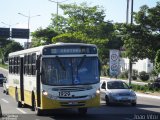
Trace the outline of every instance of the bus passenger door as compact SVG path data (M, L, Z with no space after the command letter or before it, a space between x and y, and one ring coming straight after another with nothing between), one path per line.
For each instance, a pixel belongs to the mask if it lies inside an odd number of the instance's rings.
M23 72L24 67L23 62L23 57L21 57L20 60L20 91L21 101L24 101L24 85Z

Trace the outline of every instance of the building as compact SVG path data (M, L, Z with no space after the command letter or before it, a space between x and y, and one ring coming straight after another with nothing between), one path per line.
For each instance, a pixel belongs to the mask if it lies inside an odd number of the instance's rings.
M153 63L151 63L151 62L147 57L146 59L140 60L136 61L138 62L133 63L133 65L132 69L139 71L138 72L138 73L144 71L147 73L148 73L152 72L153 68ZM129 59L127 58L121 58L120 61L120 72L125 72L123 71L129 70Z

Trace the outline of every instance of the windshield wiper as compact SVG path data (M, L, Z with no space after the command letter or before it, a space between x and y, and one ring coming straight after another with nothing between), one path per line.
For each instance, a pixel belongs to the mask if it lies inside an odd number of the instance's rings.
M79 64L77 67L79 69L82 65L86 57L86 55L84 55Z
M59 57L57 56L56 55L56 60L57 60L64 71L66 71L65 67L62 63Z

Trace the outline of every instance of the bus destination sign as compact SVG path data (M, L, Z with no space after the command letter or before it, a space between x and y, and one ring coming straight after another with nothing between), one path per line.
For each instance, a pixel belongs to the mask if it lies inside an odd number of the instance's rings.
M97 51L96 47L90 46L64 46L60 47L56 47L44 48L43 53L45 55L58 55L73 54L96 54L97 52Z

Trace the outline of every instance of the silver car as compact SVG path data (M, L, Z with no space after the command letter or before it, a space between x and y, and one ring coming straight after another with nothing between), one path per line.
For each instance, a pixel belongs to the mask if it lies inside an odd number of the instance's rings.
M101 83L100 90L101 99L104 100L105 100L107 106L108 105L111 103L129 103L133 106L136 106L137 100L137 98L135 93L132 89L131 91L131 87L128 86L125 82L118 80L110 80L106 81L102 81Z

